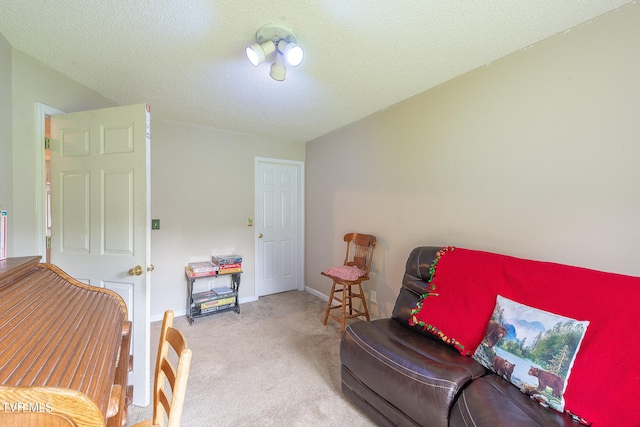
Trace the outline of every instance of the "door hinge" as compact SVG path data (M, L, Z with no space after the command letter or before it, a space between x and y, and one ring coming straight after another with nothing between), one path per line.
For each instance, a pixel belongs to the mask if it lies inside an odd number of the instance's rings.
M49 249L51 248L51 238L52 237L48 236L46 238L46 248Z
M51 141L49 137L45 137L44 142L44 148L46 149L50 149L50 143Z

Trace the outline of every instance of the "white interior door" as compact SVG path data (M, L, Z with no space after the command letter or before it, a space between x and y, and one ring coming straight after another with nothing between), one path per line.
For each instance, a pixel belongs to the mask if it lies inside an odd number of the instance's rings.
M270 159L256 159L256 285L258 296L265 295L303 288L301 281L302 225L301 164L297 162L289 162Z
M51 261L73 277L88 284L111 289L123 296L128 307L129 319L133 322L132 345L134 363L129 382L134 386L133 404L147 407L150 397L150 341L149 337L150 313L149 273L150 257L150 162L149 109L146 104L135 105L51 116L51 186L52 230ZM128 270L138 265L142 267L142 275L129 276Z

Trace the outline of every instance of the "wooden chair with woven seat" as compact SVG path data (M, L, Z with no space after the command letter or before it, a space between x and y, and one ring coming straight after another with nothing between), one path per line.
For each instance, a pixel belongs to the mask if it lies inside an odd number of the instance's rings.
M345 257L343 265L331 268L320 274L329 277L333 281L323 323L325 326L330 317L341 324L340 334L342 334L346 326L346 320L363 316L366 320L370 321L369 314L363 289L362 282L368 280L376 241L376 236L354 233L344 234L344 240L347 244ZM353 299L361 299L362 309L354 308ZM331 310L340 310L340 316L333 314ZM334 301L338 301L339 305L333 305Z
M153 399L153 418L136 424L131 427L166 427L180 427L181 418L192 354L182 333L177 329L173 328L174 312L169 310L164 313L164 317L159 341L154 380ZM175 354L169 355L169 345L174 350ZM177 355L176 368L171 361ZM168 382L170 394L164 389Z

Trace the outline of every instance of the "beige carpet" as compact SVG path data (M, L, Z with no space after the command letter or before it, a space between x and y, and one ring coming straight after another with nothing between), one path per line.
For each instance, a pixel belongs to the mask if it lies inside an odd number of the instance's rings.
M198 319L190 326L184 316L175 319L174 326L183 331L193 355L182 422L183 427L225 426L373 426L371 422L342 396L340 382L339 343L339 323L330 320L327 326L322 325L326 302L306 292L293 291L262 297L258 301L241 305L241 313L227 312ZM131 405L129 409L129 424L151 417L152 406L144 408ZM154 367L161 321L151 324L152 371Z

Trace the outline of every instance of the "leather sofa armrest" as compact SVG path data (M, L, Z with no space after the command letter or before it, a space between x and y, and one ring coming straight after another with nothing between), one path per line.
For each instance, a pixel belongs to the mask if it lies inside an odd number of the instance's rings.
M409 327L408 322L411 312L416 306L421 296L428 291L427 283L430 277L430 269L437 252L441 249L441 247L431 246L422 246L414 249L410 254L407 261L401 289L392 314L392 318Z

